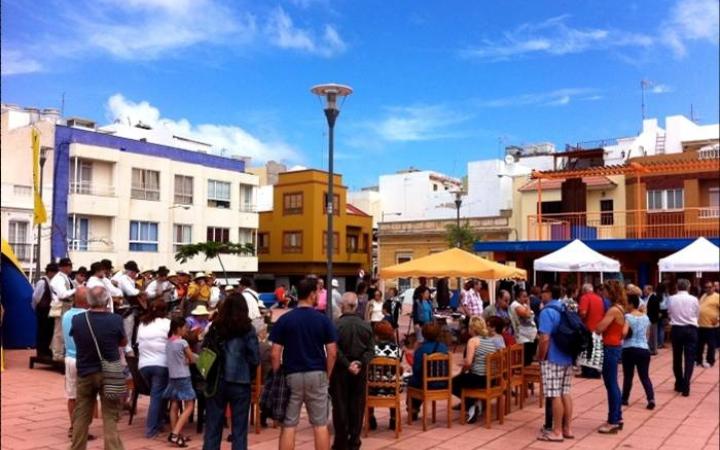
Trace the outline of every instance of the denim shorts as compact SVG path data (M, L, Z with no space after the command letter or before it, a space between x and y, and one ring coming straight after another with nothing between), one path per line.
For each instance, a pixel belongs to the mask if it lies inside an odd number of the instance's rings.
M298 425L300 416L301 408L304 402L308 414L311 425L316 426L325 426L328 420L329 410L328 377L326 371L313 371L309 372L300 372L287 375L287 383L290 389L290 398L286 410L283 426L288 427L294 427Z
M168 380L168 384L164 393L162 394L164 399L185 401L194 400L197 398L192 384L191 377L185 377L183 378L171 378Z

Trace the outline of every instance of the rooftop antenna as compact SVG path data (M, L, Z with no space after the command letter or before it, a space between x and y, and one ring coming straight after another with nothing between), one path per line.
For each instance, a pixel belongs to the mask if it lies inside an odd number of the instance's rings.
M645 90L653 85L653 83L652 82L648 80L643 78L640 83L641 85L641 106L642 120L644 121L646 117L645 94Z
M65 92L62 92L61 101L61 117L62 119L65 115L64 116L65 102Z
M700 118L695 116L693 103L692 105L692 102L690 105L690 120L694 123L699 124L699 120Z

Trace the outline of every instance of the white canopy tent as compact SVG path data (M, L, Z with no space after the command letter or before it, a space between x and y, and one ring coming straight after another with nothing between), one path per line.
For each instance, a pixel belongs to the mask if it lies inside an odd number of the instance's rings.
M682 249L666 257L659 260L658 265L660 275L664 272L720 272L720 248L703 237L701 237Z
M534 282L536 281L536 271L561 272L599 272L602 281L604 272L614 273L620 271L620 262L603 255L590 248L580 240L576 239L560 249L543 257L539 258L534 261Z

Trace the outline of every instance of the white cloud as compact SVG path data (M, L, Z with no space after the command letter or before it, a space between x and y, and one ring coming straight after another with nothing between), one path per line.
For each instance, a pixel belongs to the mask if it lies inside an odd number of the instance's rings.
M589 101L593 101L602 99L597 90L590 88L564 88L551 91L538 93L525 94L494 99L477 101L478 106L485 107L510 107L535 105L556 106L561 106L568 105L572 100Z
M449 111L445 106L436 105L434 106L422 106L394 107L388 108L388 114L380 121L368 125L383 141L401 142L426 141L447 138L459 137L459 132L449 130L449 127L462 123L471 117Z
M3 48L1 53L0 72L3 75L11 75L24 74L38 72L42 70L42 65L35 58L28 57L18 50L7 49Z
M663 84L656 84L652 86L651 92L654 94L661 94L670 93L674 91L674 90L671 86Z
M289 14L281 7L277 7L270 16L265 31L271 42L275 45L281 48L299 50L326 57L330 57L341 53L345 51L346 45L335 28L331 25L325 25L324 31L322 36L317 36L312 31L295 26Z
M671 48L676 57L681 58L687 53L686 45L688 41L702 40L717 45L719 36L719 4L717 0L679 0L672 9L669 18L661 27L661 34L663 42Z
M150 125L154 128L164 128L176 135L187 137L191 137L200 141L210 143L215 151L226 150L231 154L249 156L255 161L264 162L269 160L298 162L302 159L296 149L279 139L262 139L236 125L210 124L201 124L195 125L186 119L175 120L162 117L160 110L146 101L135 102L127 99L121 94L115 94L108 99L106 107L109 120L135 124L139 122Z
M486 39L478 46L462 51L461 54L467 57L491 61L506 60L539 53L554 55L562 55L615 47L646 47L652 45L654 39L644 34L621 32L613 29L591 28L575 28L566 24L569 15L562 15L537 23L524 23L512 30L504 33L502 38L496 40Z

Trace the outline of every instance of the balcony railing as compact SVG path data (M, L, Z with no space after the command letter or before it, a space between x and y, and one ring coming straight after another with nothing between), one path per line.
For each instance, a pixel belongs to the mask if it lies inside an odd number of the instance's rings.
M716 145L711 147L698 150L698 159L704 160L705 159L720 159L720 146Z
M29 262L32 258L32 253L35 246L31 243L15 243L11 242L10 245L19 261L24 262Z
M111 197L115 196L115 191L114 186L109 185L105 185L83 182L70 182L70 194L90 195L97 196Z
M68 240L68 251L87 252L110 252L114 251L112 242L101 240L85 240L80 239L76 240Z
M621 211L542 214L541 221L539 215L528 215L527 239L544 241L581 239L582 240L655 238L693 238L701 236L710 237L720 237L720 223L717 219L720 215L720 209L716 207L688 208L677 210L633 210Z

